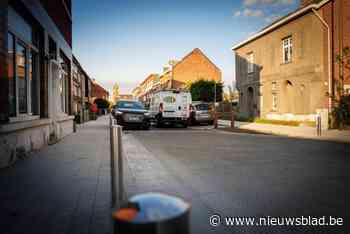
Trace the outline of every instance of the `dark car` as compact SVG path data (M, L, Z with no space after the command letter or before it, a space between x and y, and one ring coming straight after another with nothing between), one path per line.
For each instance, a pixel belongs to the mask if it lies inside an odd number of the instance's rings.
M117 124L126 127L133 127L145 129L149 129L150 125L150 115L148 111L147 111L142 103L137 101L132 101L129 100L125 101L118 101L116 105L113 107L112 114L117 121Z

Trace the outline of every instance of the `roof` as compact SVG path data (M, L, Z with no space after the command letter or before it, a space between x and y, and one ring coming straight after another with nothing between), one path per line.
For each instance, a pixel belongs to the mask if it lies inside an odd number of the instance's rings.
M217 70L221 72L221 71L206 55L198 48L196 48L193 50L180 60L180 61L175 64L173 68L174 68L183 62L190 56L195 53L199 53L209 61Z
M159 75L154 73L149 75L139 84L141 85L145 84L149 79L156 77L159 77L157 76Z
M283 25L293 20L302 16L313 9L317 9L321 8L324 4L328 3L331 0L324 0L317 4L311 4L303 8L297 9L296 11L292 12L281 18L275 21L271 24L264 28L254 35L248 38L248 39L233 46L231 49L234 50L238 49L247 44L272 31L273 31Z
M80 69L84 74L86 76L89 78L91 78L89 76L82 66L78 60L75 56L74 54L73 57L73 63L75 63Z

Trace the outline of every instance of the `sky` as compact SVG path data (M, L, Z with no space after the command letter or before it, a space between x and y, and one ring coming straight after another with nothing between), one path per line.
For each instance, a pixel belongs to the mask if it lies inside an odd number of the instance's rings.
M86 72L111 92L114 83L118 83L120 87L120 93L130 93L135 86L152 73L161 73L163 67L171 59L181 59L195 48L199 48L222 70L222 78L225 85L232 85L235 76L234 67L234 57L231 47L244 40L275 20L298 7L299 0L198 0L176 0L172 1L160 0L149 0L145 1L139 0L73 0L73 52L80 62Z

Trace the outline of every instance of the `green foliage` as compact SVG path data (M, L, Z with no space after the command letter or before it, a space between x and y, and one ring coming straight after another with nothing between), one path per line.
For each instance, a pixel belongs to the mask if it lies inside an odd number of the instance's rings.
M110 105L109 101L108 101L104 99L98 98L100 99L97 99L93 102L96 104L99 110L100 109L108 109Z
M194 101L212 102L214 101L215 89L215 83L216 85L216 101L218 102L222 101L223 85L222 83L217 83L214 81L202 80L198 80L198 81L191 83L189 89L191 93L193 102Z
M340 67L339 81L335 81L335 85L336 89L340 95L339 94L339 98L337 98L333 97L333 100L336 104L332 111L333 123L333 127L339 128L343 128L345 124L346 125L350 125L350 96L344 94L344 79L349 78L350 78L350 77L344 77L345 70L346 70L350 71L350 47L344 47L342 51L342 54L336 55L336 60Z
M346 96L342 96L337 104L337 106L333 108L333 110L332 114L334 118L335 124L337 128L343 128L345 124L346 125L350 125L350 95Z

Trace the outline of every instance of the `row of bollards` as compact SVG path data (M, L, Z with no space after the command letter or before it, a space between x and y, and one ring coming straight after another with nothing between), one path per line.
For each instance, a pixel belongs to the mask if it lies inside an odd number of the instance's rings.
M123 234L190 234L190 228L189 219L190 213L190 204L179 198L159 193L150 193L135 195L126 201L124 188L123 165L122 134L122 127L117 124L115 119L111 115L110 120L110 130L111 172L112 208L115 209L112 214L114 233Z

